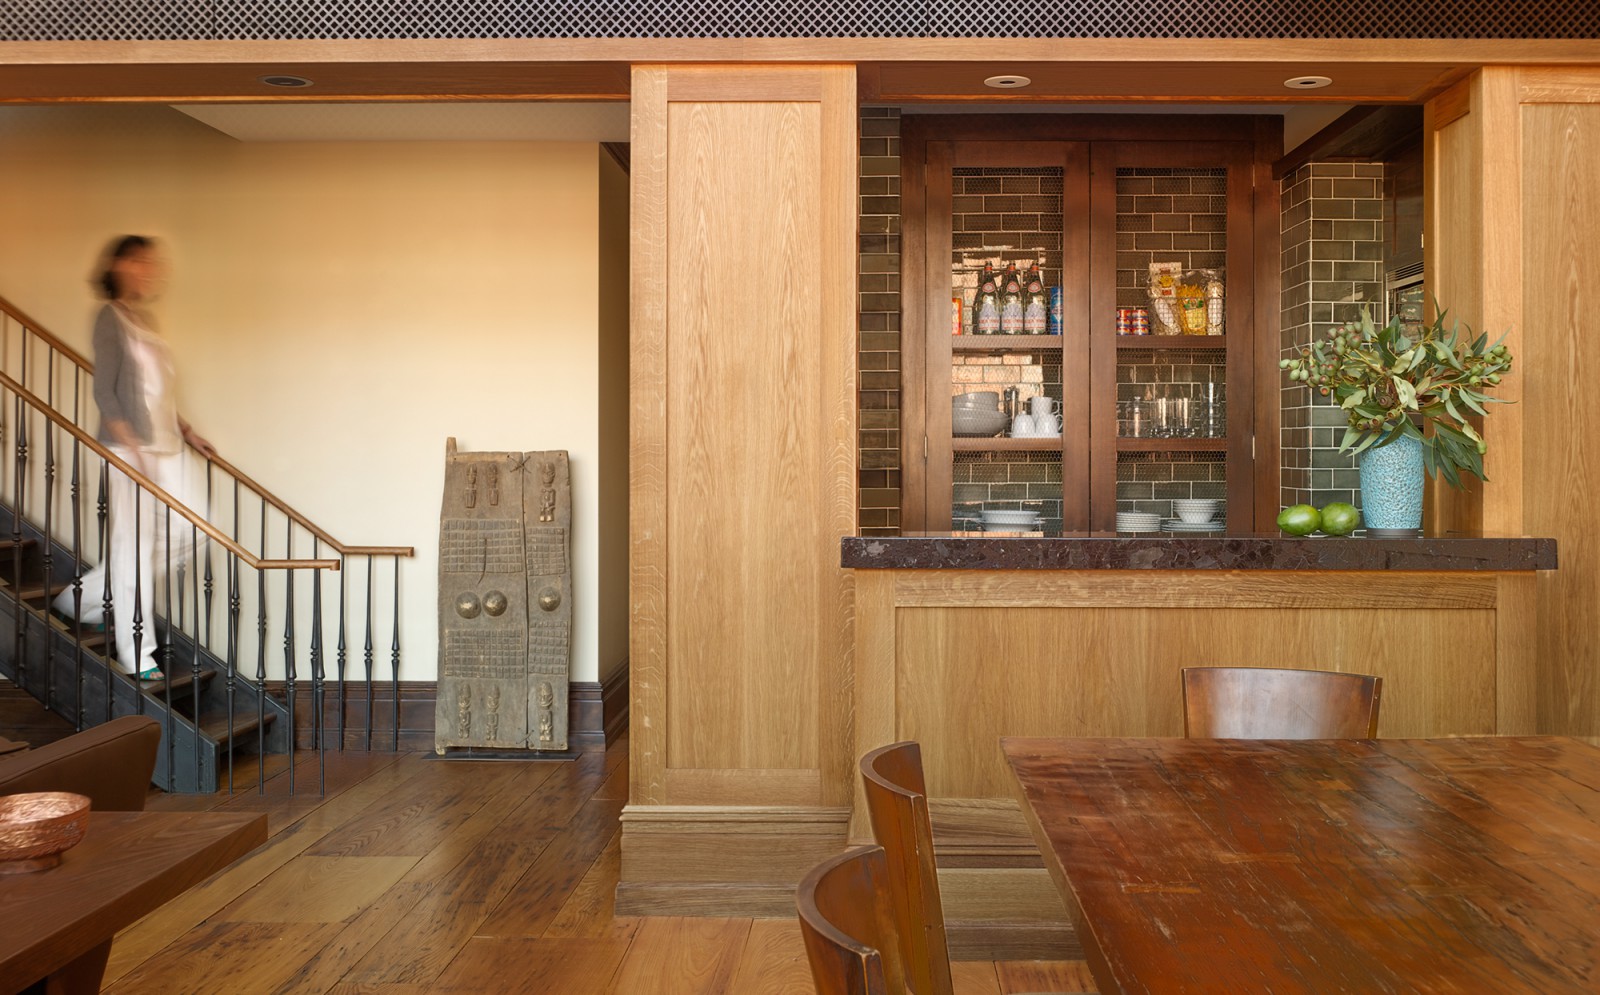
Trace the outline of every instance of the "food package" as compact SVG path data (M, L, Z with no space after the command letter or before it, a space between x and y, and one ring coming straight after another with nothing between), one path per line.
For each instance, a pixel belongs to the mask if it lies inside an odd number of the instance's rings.
M1183 270L1181 262L1150 263L1149 291L1153 332L1160 335L1223 335L1224 309L1224 282L1220 270L1210 269Z

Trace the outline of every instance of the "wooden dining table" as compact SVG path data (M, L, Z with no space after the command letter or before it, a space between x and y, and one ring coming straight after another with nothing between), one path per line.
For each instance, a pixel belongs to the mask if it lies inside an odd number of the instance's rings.
M1277 741L1149 739L1003 739L1001 745L1017 781L1024 812L1070 912L1101 995L1128 993L1496 993L1600 993L1600 749L1576 740L1541 736L1414 740Z
M84 840L63 855L59 866L33 872L0 875L0 994L32 989L40 981L51 995L75 995L98 992L113 935L266 841L267 818L259 812L91 812Z

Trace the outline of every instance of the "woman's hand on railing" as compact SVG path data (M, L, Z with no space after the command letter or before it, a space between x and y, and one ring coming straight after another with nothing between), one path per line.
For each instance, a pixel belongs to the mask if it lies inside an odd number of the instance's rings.
M183 438L187 444L193 448L209 461L217 455L214 447L207 439L195 432L190 424L180 419L180 427Z

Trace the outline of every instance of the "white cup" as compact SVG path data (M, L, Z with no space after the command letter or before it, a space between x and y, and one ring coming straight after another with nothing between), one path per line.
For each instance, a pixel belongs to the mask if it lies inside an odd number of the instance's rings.
M1030 399L1030 411L1036 420L1042 416L1048 417L1053 415L1056 410L1056 403L1054 399L1046 395L1036 395Z
M1012 422L1010 434L1014 438L1029 437L1035 435L1035 420L1026 413L1016 415Z

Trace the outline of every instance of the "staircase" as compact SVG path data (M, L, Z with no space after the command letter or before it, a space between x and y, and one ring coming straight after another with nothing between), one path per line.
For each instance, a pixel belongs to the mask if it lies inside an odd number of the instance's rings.
M0 506L0 534L13 537L0 540L0 673L80 729L126 714L147 714L162 722L165 733L154 776L155 785L170 792L211 793L227 786L237 760L291 752L292 721L287 705L250 681L231 674L227 665L158 617L155 636L165 681L141 683L117 670L108 659L115 653L109 633L102 628L77 627L48 610L53 598L72 584L74 560L69 549L51 543L51 576L45 575L45 538L25 521L18 524L9 507Z
M214 456L205 461L205 509L188 509L101 446L82 424L92 391L92 365L0 298L0 454L0 523L0 674L81 729L124 714L147 714L161 721L165 733L153 781L166 791L207 793L234 786L234 771L243 761L257 768L243 779L263 782L265 756L287 753L293 791L298 705L315 713L311 723L299 722L300 746L344 749L347 669L357 696L369 700L379 673L374 630L387 608L393 628L388 673L398 703L400 561L413 555L412 548L344 546L227 462ZM107 483L113 473L131 478L174 536L189 536L197 552L186 565L173 558L170 541L154 599L154 619L145 623L166 680L142 683L117 670L110 633L60 618L49 607L105 549ZM366 748L400 745L396 704L393 737L375 736L372 709L365 709ZM386 606L378 567L392 563L392 602ZM83 590L83 605L109 601L107 592ZM279 693L268 692L268 667L280 672ZM330 721L321 707L331 692L336 713ZM365 561L364 575L353 579L349 566ZM363 659L353 660L355 639L363 639Z

